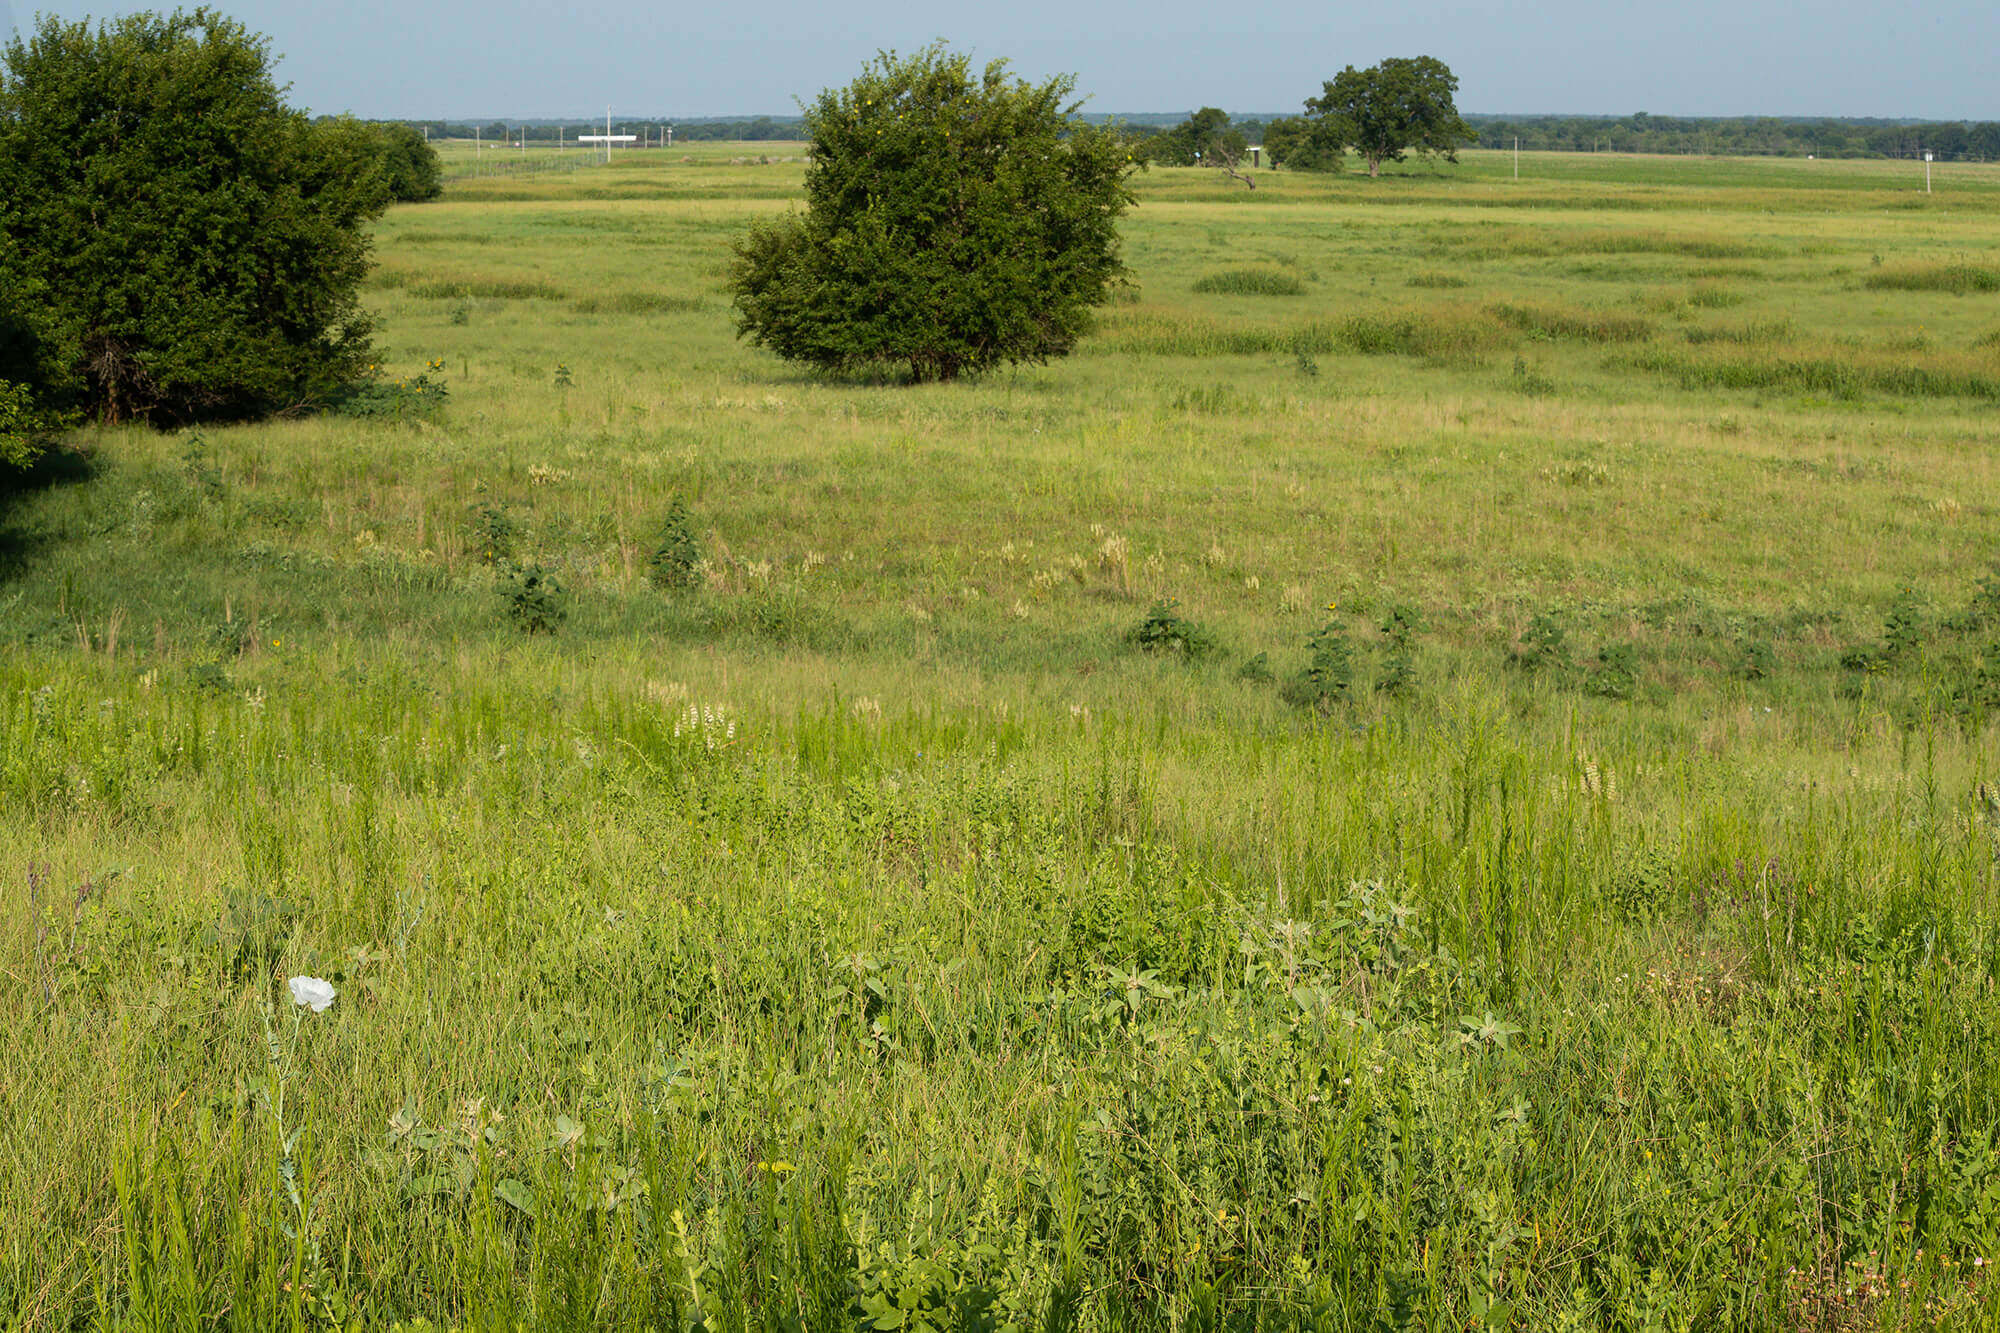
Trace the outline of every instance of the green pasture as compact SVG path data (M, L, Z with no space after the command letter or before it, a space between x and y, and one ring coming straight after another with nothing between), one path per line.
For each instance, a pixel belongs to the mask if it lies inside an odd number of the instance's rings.
M2000 168L1873 163L1523 154L1365 177L1149 171L1124 231L1133 280L1072 358L946 386L824 379L737 341L726 283L732 239L800 194L799 145L702 144L616 154L613 165L472 174L454 148L446 200L394 210L377 228L380 379L341 413L177 432L89 428L0 509L0 1198L0 1325L24 1328L1958 1329L1994 1321L2000 1251L2000 751ZM322 1014L290 1004L299 974L340 990Z

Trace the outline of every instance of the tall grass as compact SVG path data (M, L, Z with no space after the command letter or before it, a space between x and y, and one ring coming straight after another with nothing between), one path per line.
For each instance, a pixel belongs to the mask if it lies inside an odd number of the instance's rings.
M1618 364L1667 376L1687 389L1783 389L1848 398L1869 394L1914 398L1968 398L1982 400L2000 399L2000 377L1983 370L1939 364L1920 364L1805 356L1723 357L1690 357L1666 351L1638 353Z
M1653 325L1643 318L1616 315L1600 311L1500 303L1489 308L1494 317L1507 326L1546 339L1573 339L1594 343L1614 343L1644 341L1652 335Z
M1360 314L1334 321L1314 321L1288 326L1244 327L1196 317L1121 317L1106 320L1106 333L1093 343L1093 351L1156 356L1247 356L1301 352L1320 354L1340 351L1363 355L1399 355L1439 359L1472 356L1503 343L1502 331L1471 313L1457 310L1425 310L1378 314Z
M1888 268L1869 274L1864 283L1871 289L1899 291L1935 291L1959 295L2000 292L2000 269L1960 262L1945 264L1911 265Z
M1305 294L1305 285L1297 275L1264 268L1233 268L1206 273L1195 281L1192 290L1201 294L1295 296Z

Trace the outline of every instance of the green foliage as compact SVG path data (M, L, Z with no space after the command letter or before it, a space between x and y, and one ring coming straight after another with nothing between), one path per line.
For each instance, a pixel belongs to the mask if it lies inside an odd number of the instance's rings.
M512 514L504 504L485 503L474 509L473 522L478 559L487 564L505 564L513 558L525 530L521 521Z
M1524 670L1538 672L1560 671L1570 666L1570 654L1567 642L1567 632L1560 619L1553 612L1542 612L1535 615L1511 653L1510 660L1513 665Z
M688 510L681 497L675 496L662 523L657 543L648 560L648 577L655 586L664 589L682 589L698 586L701 580L701 567L704 556Z
M1146 141L1146 156L1149 162L1164 166L1185 166L1212 165L1219 159L1235 162L1244 152L1248 144L1241 131L1231 127L1229 115L1217 108L1204 106L1178 125L1159 133Z
M413 376L399 377L392 381L378 368L371 366L365 379L343 390L332 405L339 414L350 417L376 419L406 419L431 417L441 411L450 394L442 378L444 361L434 360L427 363L425 370Z
M0 379L0 467L27 468L46 448L47 418L37 409L27 386Z
M1376 690L1392 697L1402 697L1410 692L1416 680L1416 658L1415 637L1422 627L1422 618L1419 610L1407 605L1397 603L1386 612L1378 627L1383 638L1385 650L1380 671L1375 680Z
M1759 681L1769 679L1777 670L1777 660L1775 650L1767 640L1746 638L1739 643L1739 658L1733 673L1740 679L1746 681Z
M372 123L368 128L373 133L391 201L407 203L433 201L443 196L443 169L440 157L418 128L401 122Z
M1344 627L1336 620L1330 619L1307 639L1308 660L1298 677L1289 682L1285 694L1287 702L1326 714L1347 700L1354 676L1352 647Z
M1430 56L1390 58L1364 71L1350 65L1325 84L1322 94L1305 102L1308 114L1339 124L1343 138L1365 161L1373 178L1384 161L1402 162L1412 150L1422 157L1437 156L1456 163L1456 148L1476 141L1477 135L1458 113L1453 99L1459 82L1448 66Z
M934 45L908 58L884 53L847 88L824 90L806 114L812 142L804 212L759 225L736 247L732 278L740 334L790 360L840 373L901 364L915 380L948 380L1010 362L1041 362L1069 353L1125 269L1119 258L1116 222L1132 201L1124 180L1133 167L1114 134L1080 121L1068 101L1075 81L1059 76L1037 86L1009 77L1003 61L974 76L968 58Z
M1669 910L1674 888L1674 870L1670 858L1659 848L1648 847L1637 849L1621 848L1613 863L1606 895L1624 920L1649 922L1657 919ZM1587 769L1584 784L1587 791L1590 786L1590 774Z
M1898 592L1885 619L1882 646L1889 660L1902 660L1912 655L1926 642L1930 617L1924 599L1914 588L1906 587Z
M1638 663L1636 646L1628 642L1614 642L1603 646L1598 654L1596 663L1584 680L1583 687L1586 693L1597 697L1618 700L1630 700L1636 691L1638 682Z
M504 572L497 586L509 619L522 631L529 634L552 634L566 618L568 611L568 593L553 573L536 562L523 565L509 566Z
M1164 598L1155 602L1145 618L1127 634L1128 640L1147 652L1170 652L1192 659L1214 652L1218 645L1215 636L1201 625L1180 615L1176 598Z
M1290 170L1323 173L1339 172L1345 167L1346 151L1344 137L1345 125L1339 118L1324 116L1294 116L1275 119L1267 124L1263 133L1262 147L1272 166Z
M1959 714L1978 726L1987 719L2000 714L2000 639L1986 644L1969 671L1965 672L1953 686L1954 702Z
M283 104L263 41L211 9L132 15L97 27L45 17L31 35L6 47L0 93L0 283L8 271L33 283L24 313L37 341L36 387L51 404L75 403L106 421L240 417L327 403L364 374L370 326L357 297L367 262L366 223L382 211L389 195L371 133L351 120L314 123Z

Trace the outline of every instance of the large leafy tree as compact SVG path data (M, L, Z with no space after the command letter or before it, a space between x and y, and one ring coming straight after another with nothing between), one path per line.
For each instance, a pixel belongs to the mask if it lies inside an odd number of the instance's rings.
M0 328L0 364L33 357L29 383L46 402L76 405L108 421L250 416L327 401L360 377L369 360L369 323L357 303L369 247L363 224L384 208L389 197L379 138L351 120L314 124L284 103L263 40L211 9L165 15L138 14L94 27L45 17L30 38L11 41L0 58L0 269L0 288L28 291L15 334Z
M1454 100L1459 81L1446 64L1427 56L1387 59L1365 71L1349 66L1324 85L1322 95L1305 101L1309 115L1340 124L1345 138L1365 161L1371 177L1378 175L1383 161L1403 161L1410 151L1455 162L1457 147L1477 141L1477 135L1458 113Z
M1134 164L1115 134L1080 120L1068 76L1035 85L1010 77L1002 61L975 75L967 59L935 45L907 58L883 53L847 88L824 90L805 114L810 144L806 210L757 227L736 247L733 281L740 334L784 357L835 372L901 365L917 380L947 380L1005 362L1040 362L1069 352L1123 273L1115 222L1132 201L1125 181Z

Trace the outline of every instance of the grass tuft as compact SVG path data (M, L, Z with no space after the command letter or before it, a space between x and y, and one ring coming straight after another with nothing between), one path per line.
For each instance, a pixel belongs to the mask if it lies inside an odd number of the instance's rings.
M1192 291L1202 294L1256 295L1265 296L1302 296L1307 288L1297 275L1264 268L1234 268L1207 273L1195 281Z

